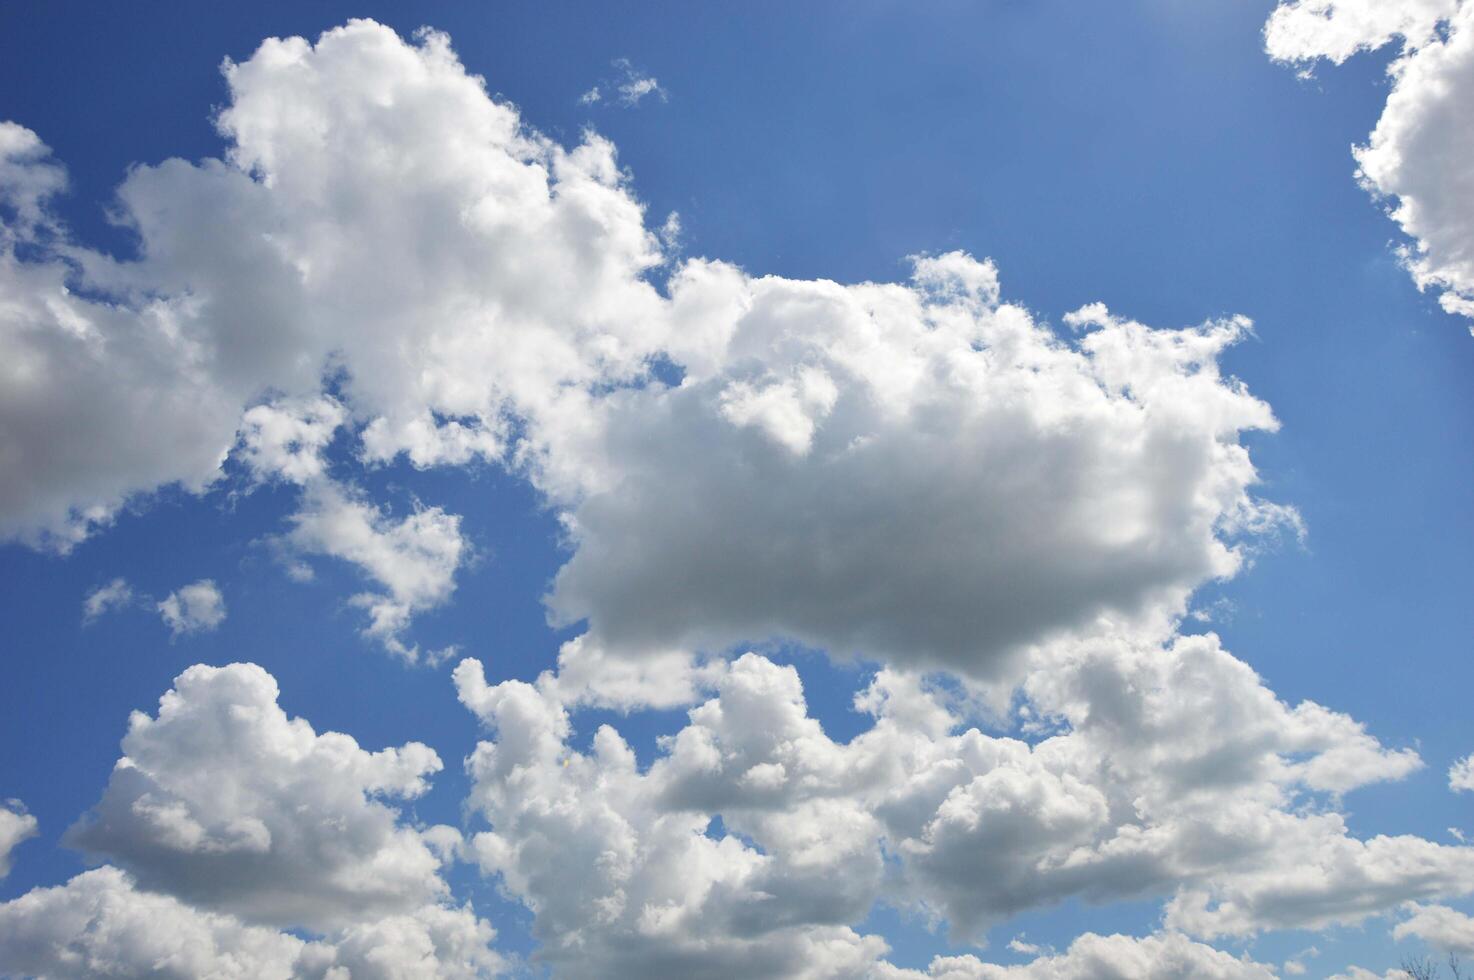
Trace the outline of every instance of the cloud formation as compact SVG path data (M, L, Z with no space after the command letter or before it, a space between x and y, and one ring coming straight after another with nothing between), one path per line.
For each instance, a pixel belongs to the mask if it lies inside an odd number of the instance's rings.
M121 262L68 242L44 206L61 178L32 133L12 134L28 214L51 223L43 235L17 217L10 232L8 330L51 384L26 390L40 427L10 431L14 506L0 505L10 533L65 546L134 495L174 481L197 491L213 485L232 446L251 473L303 485L303 506L286 538L301 552L331 554L358 564L384 591L360 596L372 635L408 658L415 648L400 636L411 615L446 600L462 553L456 518L430 506L397 522L325 473L322 451L342 428L359 460L373 466L403 456L416 466L495 460L529 477L563 517L574 552L549 597L559 621L588 620L590 647L612 662L778 637L853 655L993 677L1028 644L1120 619L1177 616L1192 588L1241 566L1244 537L1295 521L1292 512L1254 496L1255 472L1239 436L1276 425L1270 409L1217 369L1217 356L1250 328L1238 317L1181 330L1154 330L1092 305L1057 330L1001 297L995 267L958 252L918 258L908 283L851 285L761 277L704 258L671 265L606 141L595 135L569 150L532 131L457 62L444 36L428 32L410 45L382 26L358 20L317 40L270 39L247 61L225 67L230 96L216 123L229 148L223 160L136 167L119 188L119 212L139 236L139 256ZM56 445L81 446L107 437L108 449L48 475ZM132 425L117 459L106 426L142 412L151 423ZM87 364L120 366L98 382L70 373ZM186 413L154 405L176 396L201 402ZM78 388L92 399L53 406L56 392ZM670 284L657 290L649 274L665 263Z
M1445 311L1474 319L1474 176L1474 130L1467 122L1474 99L1474 3L1451 0L1363 0L1332 3L1328 0L1299 0L1279 5L1266 26L1266 47L1275 59L1303 64L1322 57L1339 64L1357 51L1374 49L1401 38L1402 54L1388 69L1392 84L1383 112L1367 143L1354 149L1360 183L1379 201L1386 201L1389 214L1411 241L1400 252L1419 289L1434 289Z
M1474 954L1474 918L1446 906L1411 903L1407 908L1408 917L1393 928L1393 939L1401 940L1410 937L1421 939L1439 950L1455 954Z
M436 980L481 980L502 974L506 961L489 947L495 932L466 908L427 906L408 914L354 924L329 939L309 941L269 927L249 925L228 914L197 909L170 896L140 890L131 877L116 868L107 866L81 874L62 886L36 889L0 906L0 974L58 978L164 978L168 980Z
M100 586L88 593L83 602L83 624L87 625L106 613L126 607L133 603L135 596L134 591L124 577L117 577L104 585Z
M418 742L370 753L343 733L316 733L304 719L289 719L278 706L274 678L254 664L197 665L180 674L153 717L138 711L132 716L119 760L100 803L65 835L68 843L112 862L53 888L38 888L0 906L0 973L63 977L287 977L327 980L469 980L500 975L507 962L494 948L495 930L468 905L451 906L440 868L459 849L460 835L453 827L410 827L392 801L412 799L427 790L426 778L442 767L435 753ZM34 833L35 821L18 809L0 808L0 862L14 842Z
M1401 778L1421 765L1414 752L1384 748L1353 720L1309 702L1290 708L1211 637L1181 637L1164 648L1119 640L1065 645L1034 661L1016 722L1038 741L960 729L961 717L915 677L883 670L855 702L875 723L848 743L833 742L809 713L796 672L753 653L736 659L715 682L716 690L643 772L614 728L600 727L587 754L571 746L571 719L548 682L486 684L479 663L465 660L454 672L461 700L497 734L469 757L473 805L491 826L468 843L481 868L532 909L543 954L563 976L633 976L674 969L723 975L755 962L769 975L798 975L813 938L862 920L877 900L915 906L943 921L957 938L972 938L1014 914L1076 897L1101 902L1169 895L1167 926L1204 937L1361 921L1412 899L1474 891L1474 852L1408 837L1355 839L1334 807L1341 794L1367 783Z
M419 742L368 753L346 734L315 732L305 719L289 719L276 703L278 693L274 678L253 664L235 664L219 668L197 665L179 675L154 716L135 711L107 789L95 808L66 833L67 843L127 869L144 888L269 925L326 929L367 916L405 913L444 896L446 887L439 875L441 861L422 832L401 823L399 811L386 800L415 798L427 789L426 778L442 767L437 754Z
M663 102L668 101L669 95L655 77L637 70L627 58L613 60L612 65L618 72L617 78L600 82L582 94L579 103L590 106L607 102L625 108L635 108L645 97L654 97Z
M38 821L16 800L7 800L0 808L0 880L8 875L12 866L12 852L16 846L38 833Z
M227 615L223 597L217 585L210 579L203 579L183 586L172 592L162 601L157 604L158 611L174 637L188 633L212 631L222 623Z

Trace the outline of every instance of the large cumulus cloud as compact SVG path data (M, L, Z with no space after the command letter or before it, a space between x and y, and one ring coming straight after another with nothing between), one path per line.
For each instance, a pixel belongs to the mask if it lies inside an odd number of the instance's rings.
M476 661L463 661L455 675L462 701L497 733L469 758L473 805L491 826L469 842L482 869L535 912L535 933L559 975L636 976L680 964L683 973L729 975L756 961L771 975L797 975L812 935L861 922L877 901L914 907L946 924L955 937L978 939L992 923L1073 897L1100 902L1168 896L1167 924L1206 937L1360 921L1410 900L1464 894L1474 888L1474 850L1407 837L1356 839L1339 811L1340 795L1368 783L1402 778L1421 765L1413 751L1387 749L1350 718L1310 702L1286 706L1211 636L1178 638L1163 647L1121 637L1060 645L1034 655L1010 736L968 728L945 694L904 673L883 670L855 701L874 724L847 743L833 741L810 713L795 669L749 653L722 669L713 697L691 710L687 726L662 740L660 755L644 770L615 728L601 726L586 753L574 748L572 722L552 678L487 685Z
M257 665L236 664L221 668L197 665L179 675L155 716L134 713L119 761L101 801L66 837L68 842L110 862L54 887L38 888L0 905L0 974L49 977L314 978L321 980L475 980L500 974L508 963L494 947L496 931L469 906L450 904L441 866L460 848L460 834L451 827L412 827L393 801L418 796L441 765L434 752L418 743L368 753L343 733L316 733L304 719L289 719L278 706L275 680Z
M223 159L136 167L119 188L117 213L137 234L138 256L120 261L68 242L45 208L63 180L33 133L6 129L14 188L3 256L0 319L19 366L6 382L3 531L65 546L105 519L128 497L174 481L197 491L213 484L225 453L303 485L303 508L285 541L360 564L386 591L362 596L371 634L407 658L417 651L402 635L412 614L445 601L463 550L454 516L428 509L397 525L324 472L320 452L342 425L357 459L373 465L401 456L420 466L496 459L529 477L564 518L573 555L549 597L560 621L588 620L590 650L625 660L780 636L831 650L990 676L1022 646L1112 617L1173 616L1192 587L1240 566L1238 537L1294 518L1259 499L1241 433L1276 426L1270 409L1217 369L1217 356L1249 328L1243 319L1158 331L1090 306L1056 328L1001 297L995 268L961 253L918 258L908 283L851 285L754 276L712 259L670 265L607 141L591 134L568 150L535 133L458 63L445 36L425 32L415 44L362 20L307 40L267 40L247 62L225 65L229 97L216 122L228 146ZM400 530L435 547L413 583L384 571ZM664 263L670 282L657 289L650 274Z
M437 754L419 742L369 753L343 733L316 733L305 719L290 719L277 704L278 691L272 676L253 664L236 664L221 668L195 666L182 673L160 703L157 716L134 712L120 757L100 802L66 835L70 844L129 869L144 887L256 920L280 925L325 928L368 915L407 911L446 895L439 858L421 831L405 825L389 800L413 798L427 789L426 778L442 767Z

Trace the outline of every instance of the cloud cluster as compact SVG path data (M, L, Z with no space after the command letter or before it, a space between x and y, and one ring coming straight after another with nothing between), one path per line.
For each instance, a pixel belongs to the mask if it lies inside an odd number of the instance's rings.
M1020 716L1037 740L983 734L914 676L883 670L855 701L875 724L846 744L832 741L808 711L797 672L750 653L724 668L711 699L690 711L688 726L662 740L662 754L643 772L614 728L600 727L587 753L573 749L571 718L549 683L488 685L477 662L465 660L454 672L461 700L497 734L469 757L473 804L491 826L468 845L484 871L532 909L544 956L564 975L632 976L672 969L723 976L755 962L769 975L798 975L818 934L853 952L868 937L832 933L862 919L877 901L913 906L941 919L958 938L973 938L1018 912L1078 897L1096 902L1170 895L1165 922L1176 930L1208 937L1359 921L1409 900L1474 891L1474 852L1408 837L1355 839L1334 807L1340 794L1370 782L1401 778L1421 765L1414 752L1384 748L1352 720L1308 701L1292 708L1276 699L1253 672L1208 637L1183 637L1162 648L1119 639L1067 645L1039 654L1024 684Z
M1078 938L1064 954L1041 957L1023 966L1001 966L984 963L973 956L937 957L925 972L893 969L878 971L874 980L1172 980L1189 977L1205 980L1267 980L1275 975L1267 966L1245 958L1241 959L1187 939L1180 934L1170 932L1138 939L1121 935L1103 936L1088 933Z
M66 842L110 863L53 888L40 888L0 906L0 972L44 976L309 977L337 980L488 977L501 971L505 961L492 947L495 931L468 907L449 906L441 865L459 846L459 833L450 827L417 828L406 824L392 800L415 798L442 764L433 751L418 743L368 753L343 733L316 733L304 719L289 719L277 704L275 680L255 664L235 664L221 668L198 665L179 675L154 716L135 712L109 784L97 806L67 832ZM320 938L308 942L286 930L306 930Z
M400 635L412 614L446 601L464 550L456 518L431 507L398 521L327 475L322 451L345 427L356 458L371 465L404 456L418 466L496 459L528 475L563 516L574 552L549 598L560 621L588 620L591 646L618 660L781 637L831 650L992 677L1025 645L1113 618L1175 616L1194 586L1240 567L1240 536L1294 520L1291 511L1259 501L1241 433L1276 426L1269 408L1217 370L1217 356L1249 328L1243 319L1158 331L1089 306L1059 330L1001 299L995 267L959 253L917 258L910 282L849 285L751 276L719 261L687 260L657 290L648 274L667 261L607 142L594 135L568 150L525 128L514 108L495 102L434 32L413 44L363 20L306 40L268 40L248 61L225 66L230 98L216 122L230 147L223 160L136 167L119 188L118 214L138 234L139 256L120 262L13 220L6 260L19 300L2 308L15 348L36 362L30 409L5 413L14 507L0 502L10 532L63 543L75 540L128 496L171 482L204 489L231 447L253 475L301 484L304 504L285 540L301 552L333 555L358 564L383 590L360 598L375 636L406 657L415 651ZM14 130L12 159L30 181L24 211L41 215L60 178L33 134ZM116 458L109 449L55 474L56 445L78 446L141 413ZM120 365L96 383L68 374L85 365ZM190 412L155 410L174 397L201 400ZM79 386L89 399L51 403Z
M454 578L468 550L460 529L460 517L436 507L421 508L395 521L378 506L332 482L316 482L306 490L303 506L291 519L292 527L284 540L297 554L323 554L351 562L384 590L356 594L350 602L366 610L369 621L363 632L382 643L390 652L413 664L421 657L418 646L408 645L402 637L415 613L437 607L448 601L455 587ZM431 652L432 663L444 656Z
M248 924L231 915L199 909L168 895L140 890L128 874L107 866L81 874L62 886L37 889L0 906L0 973L48 978L145 977L172 980L386 980L479 980L501 974L506 962L489 947L494 931L467 908L426 906L411 913L353 925L330 940L309 941L271 927Z
M413 513L397 520L351 485L332 478L325 453L348 418L344 406L328 394L308 398L284 398L254 406L244 414L236 454L255 482L283 482L301 487L298 510L289 518L291 529L276 539L289 563L288 571L294 578L309 580L315 575L304 557L322 555L350 562L383 591L358 593L350 601L369 615L363 634L380 642L387 650L412 664L420 659L420 649L404 640L413 615L445 604L454 592L456 575L470 549L460 530L461 518L439 508L416 505ZM454 650L430 652L431 663L445 658Z
M413 826L399 805L423 793L441 758L419 742L373 752L282 712L273 678L252 664L189 668L152 715L134 714L106 792L65 839L107 866L0 906L0 972L249 976L484 976L500 968L490 925L449 903L444 861L464 854L532 911L542 956L560 977L727 976L923 978L1264 977L1268 970L1194 940L1338 924L1474 891L1474 850L1408 837L1352 837L1340 795L1420 768L1416 753L1383 745L1352 718L1315 703L1285 704L1212 636L1176 635L1194 588L1238 572L1257 537L1300 527L1293 509L1259 498L1244 433L1275 429L1274 413L1217 363L1251 326L1240 317L1157 330L1091 304L1052 324L1003 296L995 265L960 252L915 257L906 282L845 284L758 276L713 259L673 261L649 227L608 142L591 133L570 150L530 130L430 31L409 44L383 26L358 20L317 39L273 39L225 71L224 158L134 168L119 189L117 215L137 236L136 256L105 256L69 240L47 205L66 179L29 129L0 126L0 399L0 534L64 550L107 521L129 498L169 484L204 492L233 453L249 483L293 486L298 505L277 542L299 577L315 555L352 563L375 585L355 596L372 638L411 661L410 619L449 601L469 552L459 516L430 505L397 516L342 475L341 466L500 464L528 478L561 519L570 555L547 596L556 623L586 625L537 681L489 684L475 660L455 668L457 694L493 733L467 760L479 833ZM1429 159L1460 161L1433 97L1462 85L1469 9L1429 3L1390 8L1301 0L1276 12L1267 39L1277 58L1340 57L1402 35L1408 46L1383 126L1358 157L1369 184L1400 199L1398 218L1422 244L1409 263L1455 310L1467 299L1461 219L1435 195L1464 171L1428 175L1406 147L1432 140ZM855 930L879 902L917 911L968 941L1017 913L1062 902L1165 899L1163 932L1143 938L1088 936L1020 968L943 956L922 973L889 965L884 939ZM873 723L847 743L832 739L809 710L797 672L747 648L773 639L882 665L854 703ZM611 725L580 751L572 711L585 707L693 707L647 767ZM225 614L218 590L203 580L159 604L174 631L213 627ZM127 599L121 579L87 597L89 617ZM998 714L998 730L973 726L979 703ZM1432 935L1430 904L1406 920Z
M1403 54L1388 68L1392 83L1382 115L1365 145L1354 149L1360 181L1371 194L1388 204L1388 212L1411 241L1401 253L1419 288L1436 290L1446 311L1474 319L1474 194L1474 130L1467 123L1474 100L1474 3L1451 0L1363 0L1333 3L1328 0L1297 0L1279 5L1266 26L1266 49L1278 60L1303 63L1324 57L1338 64L1357 51L1374 49L1401 37Z
M91 812L67 832L68 843L129 870L144 887L252 919L323 929L365 915L406 911L444 895L439 859L420 832L400 824L398 812L380 798L413 798L427 789L426 777L442 768L437 754L419 742L371 753L339 733L316 734L304 719L289 719L277 704L278 690L272 677L254 664L236 664L221 668L197 666L185 671L161 700L157 717L135 711L105 794Z

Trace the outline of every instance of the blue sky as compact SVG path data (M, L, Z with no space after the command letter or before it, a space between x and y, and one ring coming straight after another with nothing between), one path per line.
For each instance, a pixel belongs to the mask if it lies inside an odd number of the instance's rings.
M410 40L422 24L443 31L460 63L530 128L571 149L591 131L611 142L651 232L677 211L680 236L642 276L661 303L685 260L722 260L758 277L904 284L914 256L961 252L995 261L1002 296L1070 345L1081 336L1064 318L1090 302L1153 328L1182 329L1240 313L1254 324L1216 363L1274 411L1277 432L1242 423L1217 440L1246 447L1258 474L1255 498L1295 508L1301 521L1244 537L1237 573L1213 575L1194 551L1161 587L1182 592L1160 608L1186 637L1211 631L1290 708L1307 699L1361 723L1383 753L1343 793L1320 784L1288 790L1282 813L1341 814L1352 839L1405 835L1457 846L1449 827L1474 833L1467 794L1450 791L1449 767L1474 750L1469 722L1474 444L1474 346L1465 317L1440 307L1441 286L1420 290L1396 251L1409 237L1358 181L1351 146L1365 144L1389 103L1388 64L1458 40L1456 28L1421 43L1403 23L1394 42L1333 64L1301 50L1310 78L1264 50L1270 3L1225 0L1080 4L973 2L758 5L425 4L91 7L62 3L0 7L0 117L33 132L67 172L68 189L47 201L49 227L29 236L12 201L6 247L18 263L64 263L64 239L98 258L70 259L76 297L105 297L107 273L76 281L86 263L145 258L115 193L135 166L223 157L230 145L211 120L231 99L220 61L248 62L265 37L316 37L352 18L371 18ZM325 377L351 416L324 450L325 484L253 470L237 451L198 493L182 470L128 484L127 502L64 555L37 540L18 504L0 552L7 668L0 703L0 798L20 800L40 829L14 849L0 899L13 900L105 862L124 868L145 889L345 948L340 923L272 917L152 874L125 827L86 854L62 835L104 795L132 711L151 712L186 667L252 661L275 677L286 714L353 737L366 751L423 741L445 762L426 793L397 805L403 826L454 825L469 838L518 814L466 800L489 791L461 766L479 742L507 738L508 716L463 708L450 669L464 656L482 662L488 682L536 679L571 639L731 654L757 643L774 664L796 666L812 717L840 743L872 727L849 703L882 665L925 672L952 653L903 653L870 638L912 628L922 613L881 611L854 629L693 593L680 629L621 640L613 622L665 620L640 606L615 608L608 583L658 560L622 554L608 513L579 508L596 492L551 490L564 449L549 449L537 476L508 453L417 467L404 453L368 466L359 458L365 428L381 410L350 383ZM1028 963L1036 954L1007 947L1013 937L1063 953L1081 933L1151 935L1163 929L1164 901L1215 880L1210 871L1130 889L1081 887L983 919L973 946L955 928L966 900L934 882L886 884L859 918L800 920L884 937L894 966L924 971L934 955L973 954L990 963ZM411 605L404 628L370 636L352 596L395 589L332 542L292 537L293 522L327 486L345 486L381 515L459 515L450 585ZM1290 974L1289 960L1322 977L1360 966L1379 976L1406 955L1455 941L1390 935L1411 901L1469 912L1470 871L1458 885L1392 887L1359 911L1189 935ZM485 870L468 851L438 872L450 886L438 901L473 902L516 971L584 976L566 951L544 958L534 933L538 888ZM573 705L569 751L586 753L600 723L614 724L648 768L711 689L685 700L616 709ZM172 635L153 606L188 583L210 579L227 609L220 625ZM125 313L207 271L184 258L168 269L150 262L112 298ZM248 237L160 178L161 219L222 240ZM32 433L30 404L14 400L0 421L14 474L49 451ZM997 682L982 640L930 683L944 691ZM980 687L958 705L954 729L1042 738L990 714ZM238 408L312 394L274 376L251 390L230 365L215 390L246 391ZM566 587L573 623L550 627L545 600L575 550L591 584ZM626 78L617 58L661 89L631 106L579 98ZM84 623L83 599L118 577L133 589L133 602ZM638 398L614 459L686 430L642 429ZM645 301L613 295L606 317L643 329ZM911 558L880 566L880 594L903 593ZM512 438L558 424L512 406ZM1454 214L1427 235L1435 259L1465 218ZM875 513L906 528L914 514L882 492ZM783 848L749 827L729 837L772 855ZM624 375L588 383L640 390L669 381ZM413 666L385 649L384 635L423 651ZM997 572L1045 579L1079 565L1059 565ZM241 345L276 344L273 331L244 326ZM1327 749L1315 740L1281 752L1288 763ZM1203 542L1165 526L1159 535L1190 550ZM1423 761L1411 772L1385 761L1407 749ZM294 555L312 563L312 582L287 574ZM243 260L222 260L221 278L251 275ZM82 499L56 480L47 491L70 507ZM696 565L647 582L697 581ZM1089 502L1111 490L1089 483L1070 490ZM577 512L587 531L570 533L559 517ZM444 266L429 243L405 251ZM975 507L1006 512L983 488ZM1452 845L1428 861L1466 861ZM469 416L432 403L438 421ZM929 453L961 451L949 434ZM999 663L1038 655L1007 647ZM1468 0L1445 15L1467 23Z

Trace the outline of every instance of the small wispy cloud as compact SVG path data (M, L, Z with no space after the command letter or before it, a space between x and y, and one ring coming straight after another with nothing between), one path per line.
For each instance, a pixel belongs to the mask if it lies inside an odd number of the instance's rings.
M669 94L653 75L649 75L637 68L626 58L617 58L611 64L618 74L614 79L602 80L584 93L579 99L580 104L587 105L606 103L625 108L634 108L648 97L654 97L663 102L668 101Z
M128 606L134 601L134 590L124 578L119 577L87 594L83 603L83 624L89 624L108 612Z

